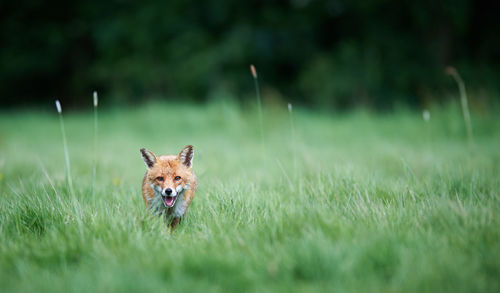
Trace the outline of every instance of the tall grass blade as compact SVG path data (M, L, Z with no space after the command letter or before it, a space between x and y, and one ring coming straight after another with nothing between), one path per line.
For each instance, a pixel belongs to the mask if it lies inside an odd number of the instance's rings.
M94 196L95 195L96 185L97 169L98 141L98 95L96 91L94 91L93 94L94 117L94 163L93 170L92 191L92 195Z
M470 113L468 105L468 100L466 91L464 83L462 79L457 70L453 67L450 66L446 68L446 73L452 76L457 84L459 89L460 97L462 112L466 128L469 144L472 146L474 143L472 127L471 122Z
M71 174L69 154L66 137L63 118L62 113L62 108L59 100L56 100L56 107L58 112L61 132L62 133L64 153L65 153L66 173L67 181L69 188L72 201L76 219L77 221L80 234L81 238L83 235L83 230L82 215L81 208L76 198L73 186Z
M262 153L265 154L265 149L264 133L263 118L263 114L261 98L260 89L258 78L258 75L255 67L252 63L252 65L250 65L250 68L254 82L256 93L257 104L259 120L259 124L261 140L262 149Z
M295 129L293 121L292 104L288 103L289 120L290 124L291 138L291 144L290 144L292 149L293 155L294 170L295 182L298 182L299 174L298 175L297 148L297 143L295 135Z
M63 146L65 158L66 170L66 178L70 191L71 194L74 198L74 191L72 181L70 164L69 153L67 143L63 118L62 112L62 108L59 100L55 101L57 111L58 113L60 126L63 142Z

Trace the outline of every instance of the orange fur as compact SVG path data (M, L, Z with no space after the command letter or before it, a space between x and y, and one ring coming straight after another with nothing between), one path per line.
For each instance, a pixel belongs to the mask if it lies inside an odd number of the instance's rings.
M197 186L197 179L192 169L193 146L187 146L177 155L167 155L158 157L151 152L145 149L140 149L148 169L142 181L142 194L146 207L149 209L154 198L159 196L159 192L154 189L164 190L170 188L173 190L181 190L178 195L183 197L178 199L172 207L164 206L161 209L160 214L164 213L166 217L169 221L168 225L174 229L186 213L189 206L194 196ZM180 175L180 180L175 178Z

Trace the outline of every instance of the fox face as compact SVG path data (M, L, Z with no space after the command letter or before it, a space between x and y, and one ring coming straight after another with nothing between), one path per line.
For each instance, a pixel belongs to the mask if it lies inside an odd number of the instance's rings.
M173 209L170 213L175 217L179 217L183 215L192 198L185 198L185 193L193 187L196 188L196 178L191 168L194 154L192 145L188 145L182 149L178 155L157 156L152 152L146 149L141 149L142 157L148 168L143 180L143 196L147 206L155 213L161 214L166 209Z

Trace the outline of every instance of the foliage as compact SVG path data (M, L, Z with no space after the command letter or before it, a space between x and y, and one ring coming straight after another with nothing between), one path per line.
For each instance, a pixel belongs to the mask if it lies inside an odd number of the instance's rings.
M268 93L278 100L283 96L294 102L340 108L362 105L369 107L385 108L400 104L429 106L430 102L441 100L454 84L442 73L445 65L456 65L468 86L476 90L498 91L498 73L500 45L496 32L500 30L496 14L498 3L483 0L437 1L348 1L340 0L318 1L303 0L283 1L154 1L42 1L20 0L1 3L0 9L0 64L0 103L5 105L46 102L56 97L71 101L74 106L80 105L96 90L120 103L133 103L145 98L179 99L201 101L216 99L227 94L245 101L252 93L248 64L256 64Z

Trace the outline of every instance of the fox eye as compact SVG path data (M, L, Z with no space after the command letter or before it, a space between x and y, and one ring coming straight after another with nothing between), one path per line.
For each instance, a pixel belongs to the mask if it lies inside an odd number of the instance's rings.
M164 181L164 177L160 176L155 179L159 181Z
M181 179L181 177L179 176L175 176L174 181L177 181Z

